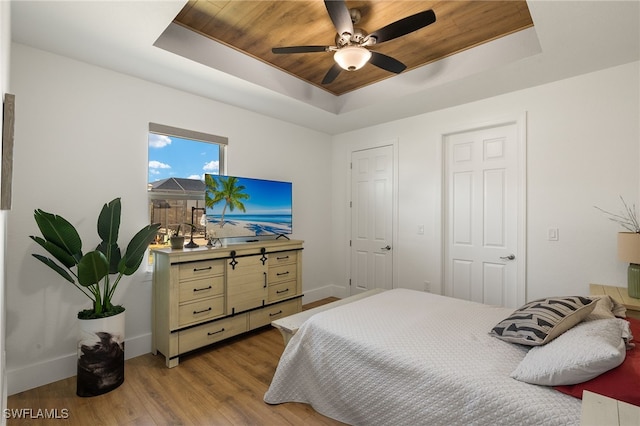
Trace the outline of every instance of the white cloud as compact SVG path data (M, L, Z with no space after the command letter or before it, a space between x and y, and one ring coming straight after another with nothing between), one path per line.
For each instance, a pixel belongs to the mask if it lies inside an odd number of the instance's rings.
M153 161L149 161L149 169L153 170L154 169L170 169L171 167L170 165L158 161L152 160Z
M203 176L201 175L191 175L187 178L189 179L198 180L203 180Z
M148 139L149 147L154 148L162 148L166 146L171 144L171 138L165 135L161 135L150 133L148 137Z
M204 164L203 170L207 172L218 172L219 168L219 161L212 161Z

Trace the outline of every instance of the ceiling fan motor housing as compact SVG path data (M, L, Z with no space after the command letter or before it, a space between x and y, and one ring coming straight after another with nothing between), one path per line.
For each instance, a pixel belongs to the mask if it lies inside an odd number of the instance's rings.
M340 48L350 45L364 45L365 40L369 34L366 31L360 28L354 28L354 34L352 35L346 33L342 35L336 33L335 42L337 47Z

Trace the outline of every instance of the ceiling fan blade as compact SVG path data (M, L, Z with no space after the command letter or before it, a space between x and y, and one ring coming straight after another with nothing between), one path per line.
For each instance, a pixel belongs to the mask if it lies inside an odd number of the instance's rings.
M378 52L371 51L372 55L369 61L372 64L382 69L398 74L406 69L406 65L399 61L393 58Z
M329 84L335 80L335 79L340 73L342 69L336 62L329 70L322 81L322 84Z
M304 53L315 52L324 52L329 50L329 46L292 46L288 47L276 47L272 48L272 53L277 54Z
M341 35L346 32L353 35L354 31L352 22L349 10L344 0L325 0L325 5L328 13L339 35Z
M435 13L431 10L427 10L407 17L394 22L369 34L369 38L375 38L377 44L397 38L405 35L427 26L435 22L436 18Z

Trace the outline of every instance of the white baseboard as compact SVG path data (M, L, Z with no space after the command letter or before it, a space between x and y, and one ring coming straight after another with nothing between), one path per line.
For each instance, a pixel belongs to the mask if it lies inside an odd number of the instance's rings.
M11 395L41 386L77 375L77 353L74 353L58 358L30 365L7 371L7 394ZM151 332L143 335L135 337L129 339L125 339L125 359L129 359L152 352L151 351Z
M349 296L348 288L343 287L334 285L328 285L323 287L307 291L303 291L304 295L303 300L303 304L309 303L326 298L330 297L334 297L343 298Z

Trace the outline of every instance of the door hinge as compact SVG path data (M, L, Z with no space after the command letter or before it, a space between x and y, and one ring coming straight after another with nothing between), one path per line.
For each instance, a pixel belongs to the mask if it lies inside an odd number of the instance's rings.
M349 207L352 208L352 201L349 202Z
M351 161L350 163L350 168L352 171L352 165L353 165Z
M353 285L351 283L351 279L349 279L349 286Z
M352 244L352 240L349 241L349 245L351 248Z

